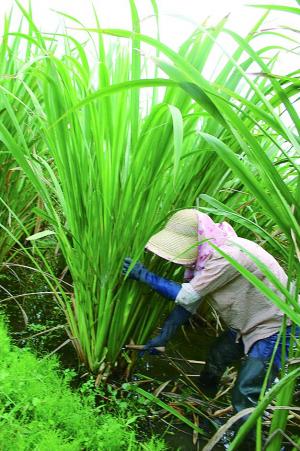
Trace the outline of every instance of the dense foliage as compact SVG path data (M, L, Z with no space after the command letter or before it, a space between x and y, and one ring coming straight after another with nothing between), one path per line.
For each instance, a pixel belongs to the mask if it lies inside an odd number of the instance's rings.
M116 410L114 414L108 413L109 405L96 407L95 400L95 394L82 386L80 392L71 391L69 386L70 378L70 372L58 373L58 365L56 359L52 358L38 359L27 349L20 349L11 346L2 318L0 324L0 338L1 342L0 357L1 366L0 379L0 394L1 406L0 429L0 447L2 451L15 450L40 450L78 451L83 449L104 451L135 450L162 451L164 447L163 443L153 438L149 443L138 443L134 424L136 416L127 411L125 415Z

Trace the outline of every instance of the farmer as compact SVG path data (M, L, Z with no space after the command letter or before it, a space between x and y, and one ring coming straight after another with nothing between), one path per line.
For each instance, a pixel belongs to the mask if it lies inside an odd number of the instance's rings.
M235 411L238 412L257 403L267 370L283 319L283 313L236 269L217 249L236 261L254 275L282 299L282 293L276 289L254 262L251 256L255 257L266 266L283 286L287 287L287 275L275 259L256 243L239 237L228 223L214 223L210 217L194 209L184 209L174 214L161 231L152 236L147 244L146 249L167 260L185 266L184 282L180 284L163 278L150 272L140 263L134 264L127 277L147 284L165 298L175 301L175 307L163 325L160 334L149 341L144 347L145 351L153 352L155 347L164 346L174 334L178 327L184 324L196 312L204 297L209 294L213 305L228 328L216 341L208 355L206 363L199 379L199 388L211 394L216 391L222 375L227 367L244 356L232 393L232 403ZM274 380L281 365L281 345L278 345L270 375L269 384ZM123 274L127 274L132 260L126 257L123 268ZM291 330L290 325L287 329L286 347L288 351Z

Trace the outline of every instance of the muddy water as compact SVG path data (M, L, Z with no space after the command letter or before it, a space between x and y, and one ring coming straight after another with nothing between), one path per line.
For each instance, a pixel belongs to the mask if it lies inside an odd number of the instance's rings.
M215 338L209 335L205 329L200 327L195 330L189 327L187 331L187 336L180 331L168 345L166 354L158 356L152 356L146 355L142 358L138 359L135 372L156 380L155 388L158 386L157 382L163 383L169 380L169 384L164 388L163 392L171 392L179 384L178 390L175 390L175 394L189 396L197 399L197 394L196 390L190 393L191 381L197 385L197 379L204 364L196 363L189 363L188 360L193 360L198 362L205 361L209 349ZM154 422L152 432L160 435L164 435L164 438L172 450L191 451L201 450L206 442L198 438L197 444L193 444L193 430L181 422L172 419L172 425L166 434L166 423L159 421L157 425ZM199 416L199 427L203 429L211 436L216 431L208 422ZM208 399L206 402L208 409L217 410L220 406L213 405ZM202 412L207 413L206 405L195 405ZM172 402L172 398L162 396L159 397L166 402ZM220 444L213 449L217 450L225 450L224 446ZM186 411L182 410L183 415L186 415ZM147 390L147 386L141 386ZM170 422L170 417L166 419Z
M18 270L13 277L11 274L5 274L3 279L0 282L0 312L3 312L7 321L7 326L14 344L21 347L30 346L40 356L54 352L58 355L63 367L76 369L78 365L78 360L74 348L70 342L67 343L61 348L56 351L68 338L65 327L66 321L63 312L54 299L51 294L46 294L50 289L37 274L32 275L26 270Z

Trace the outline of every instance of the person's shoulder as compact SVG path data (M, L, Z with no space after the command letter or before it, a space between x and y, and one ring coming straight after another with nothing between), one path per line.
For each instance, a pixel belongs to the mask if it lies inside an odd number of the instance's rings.
M224 251L222 252L238 253L241 249L249 247L249 246L251 242L248 240L238 237L234 237L232 238L228 238L223 245L220 246L220 250Z
M228 240L223 244L216 249L215 248L211 256L212 259L226 259L226 258L223 254L229 255L231 257L237 259L239 259L239 257L242 252L242 244L240 245L238 241L240 240L238 237L233 239Z
M253 266L253 257L257 258L263 262L270 264L273 262L274 258L265 250L259 244L255 242L244 238L236 237L222 247L223 252L227 253L245 266Z
M236 240L234 240L236 246L250 255L259 256L263 258L273 258L272 255L259 244L257 242L243 238L238 237Z
M257 243L253 241L243 238L239 237L235 237L235 238L228 239L222 248L226 248L235 249L243 251L243 249L247 251L251 252L251 250L259 250L259 249L263 251L263 248Z
M215 248L212 258L217 259L224 258L226 261L226 256L223 255L223 253L240 262L244 264L250 259L249 254L258 255L263 249L256 243L247 239L238 237L234 237L227 240L223 245L219 247L220 251Z

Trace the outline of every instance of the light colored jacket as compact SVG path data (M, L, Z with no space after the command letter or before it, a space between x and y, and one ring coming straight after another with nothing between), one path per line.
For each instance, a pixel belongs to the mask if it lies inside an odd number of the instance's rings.
M210 294L213 300L213 305L226 324L238 332L238 338L242 337L246 354L255 341L271 336L279 331L284 313L279 309L244 277L240 272L215 250L206 262L203 270L188 283L183 283L175 302L194 314L203 297ZM228 241L225 245L221 246L221 250L234 259L258 278L282 299L284 299L283 294L275 288L253 261L241 248L245 249L265 264L268 268L285 287L287 283L287 275L275 258L254 242L237 237L233 242Z

